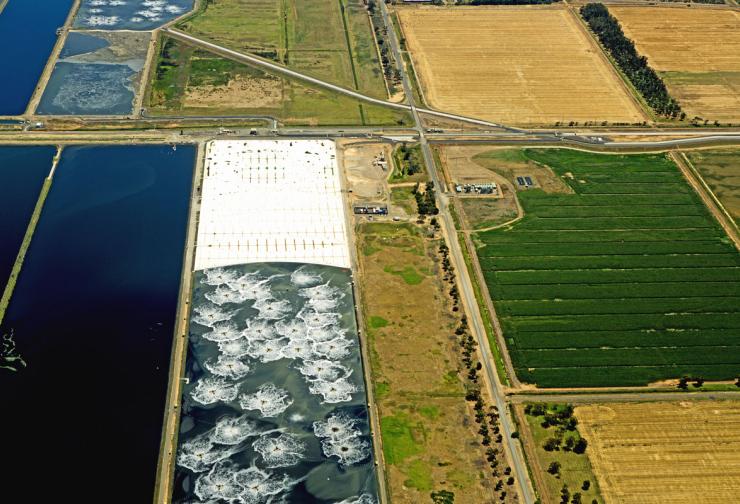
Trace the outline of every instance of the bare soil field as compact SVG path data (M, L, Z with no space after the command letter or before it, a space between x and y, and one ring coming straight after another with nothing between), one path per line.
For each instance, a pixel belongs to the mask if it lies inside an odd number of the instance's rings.
M598 480L602 495L607 504L707 504L736 502L740 487L740 403L736 401L685 401L672 403L619 403L579 406L575 411L581 435L590 442L587 452Z
M459 8L419 8L399 9L398 13L407 46L411 53L428 101L433 107L489 120L513 124L550 124L575 121L641 122L645 119L618 77L568 10L554 7L535 8L529 7Z
M654 7L625 7L609 6L610 11L619 21L626 36L633 40L639 53L647 57L652 67L663 76L671 95L678 100L689 118L696 116L712 121L729 122L740 122L740 53L736 50L740 43L740 11L725 9L693 7L689 9Z

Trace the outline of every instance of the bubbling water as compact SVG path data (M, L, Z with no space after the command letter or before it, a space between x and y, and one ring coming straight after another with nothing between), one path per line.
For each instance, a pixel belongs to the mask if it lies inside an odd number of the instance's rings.
M324 359L319 359L315 360L307 360L297 367L301 374L313 380L334 381L346 376L350 373L349 369L337 362L331 361Z
M211 326L212 330L208 333L204 333L202 337L207 340L219 343L232 341L240 339L242 337L242 333L238 330L236 325L232 322L218 322L220 323L215 323Z
M247 339L239 337L239 338L232 340L218 342L219 352L224 356L235 358L242 357L248 355L249 350L248 343L249 343Z
M311 299L324 300L336 299L343 293L337 288L332 286L327 283L308 288L301 289L297 292L300 296Z
M234 317L234 312L229 312L224 310L218 306L212 304L204 303L194 307L193 311L197 314L193 317L193 321L201 325L212 328L216 326L219 322L223 322L229 320Z
M259 311L258 317L267 320L275 320L282 319L291 312L291 307L290 302L286 300L264 299L260 299L254 303L253 307Z
M257 425L249 420L247 415L240 416L226 416L219 419L211 433L211 441L225 445L237 445L245 441L246 439L259 433Z
M236 470L233 464L223 462L213 466L209 473L200 476L195 482L194 491L198 498L205 502L238 502L240 495L244 489L235 479Z
M263 417L274 417L284 412L294 402L286 390L278 387L271 383L267 383L260 386L255 394L244 394L239 397L239 402L242 409L247 410L259 410Z
M306 304L316 311L319 312L330 312L336 309L339 303L339 299L325 299L327 300L319 299L309 299Z
M323 399L321 403L328 403L332 404L351 401L353 393L357 392L358 388L345 377L341 377L335 381L316 380L309 383L309 393L316 395L321 395Z
M253 319L249 319L247 322L247 328L243 330L242 334L248 341L267 340L275 338L277 335L272 325L265 320Z
M369 494L363 494L357 497L353 497L340 501L335 504L377 504L377 500L373 496Z
M248 344L249 351L248 355L264 363L271 362L284 358L284 352L289 342L286 337L281 339L271 340L262 340L250 341Z
M352 342L344 338L340 337L327 341L313 343L313 352L327 359L334 359L334 360L343 358L349 355L351 351Z
M248 299L245 296L237 290L233 290L230 286L220 285L214 291L205 294L205 298L219 306L230 303L242 303Z
M259 504L267 502L271 502L273 497L290 489L294 484L287 475L279 476L259 469L255 467L251 467L239 471L234 474L234 479L243 489L240 495L241 500L246 504Z
M245 299L252 300L260 300L272 298L272 292L270 286L270 279L264 279L260 277L258 273L248 273L233 281L229 282L229 286L243 295Z
M310 308L308 309L304 308L299 312L298 317L305 321L309 328L324 328L335 324L339 321L340 317L339 313L329 312L320 312Z
M211 268L203 271L205 276L202 281L206 284L215 286L224 285L237 280L238 272L232 269L220 268Z
M309 329L308 337L315 342L322 342L345 336L345 332L334 327L321 327L319 328L313 328Z
M257 439L252 445L255 451L259 453L262 457L266 467L271 468L286 467L296 465L303 457L306 450L306 446L294 436L290 434L281 434L277 437L272 437L264 435Z
M238 393L238 386L229 382L222 378L218 377L210 377L206 376L199 380L194 388L191 392L192 399L201 404L206 405L212 404L220 401L227 402L233 401L236 397Z
M299 340L295 341L291 341L281 348L282 356L288 359L297 359L308 360L318 357L314 352L312 343L307 340L304 341Z
M250 370L249 364L237 358L220 356L215 362L211 361L206 361L203 366L209 371L215 375L235 380L242 378L248 374Z
M208 470L216 463L229 457L235 453L234 448L217 448L209 437L200 436L184 442L180 446L177 461L178 465L185 467L194 472L203 472Z
M281 335L289 338L292 340L305 340L308 336L308 328L304 322L298 319L293 319L289 320L280 320L275 323L275 330Z
M370 443L362 438L362 434L357 427L359 421L343 414L332 414L326 421L313 423L314 434L322 440L321 444L324 455L330 458L336 456L342 465L353 465L363 461L370 456Z
M322 276L318 274L314 274L307 272L304 265L294 271L291 275L291 284L301 287L306 287L310 286L315 285L322 281Z

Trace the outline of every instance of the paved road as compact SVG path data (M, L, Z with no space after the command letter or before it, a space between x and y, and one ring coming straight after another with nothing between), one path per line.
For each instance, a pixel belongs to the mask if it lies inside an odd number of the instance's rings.
M379 2L393 52L400 70L405 94L412 111L424 159L431 178L435 185L443 232L446 236L453 264L457 272L463 300L471 323L472 332L476 338L482 357L483 369L495 403L500 413L500 424L503 431L503 440L506 446L514 476L520 489L520 494L525 504L533 504L535 499L521 447L510 435L516 430L505 401L504 393L493 366L494 360L487 340L487 336L472 285L457 236L455 226L450 214L448 198L443 191L444 185L440 184L435 161L419 116L420 110L416 108L408 74L403 66L399 42L396 36L385 2Z

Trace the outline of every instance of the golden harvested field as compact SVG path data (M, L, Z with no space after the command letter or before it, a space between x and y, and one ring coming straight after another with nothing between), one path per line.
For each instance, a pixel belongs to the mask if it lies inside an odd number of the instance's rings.
M677 99L689 117L698 116L711 121L729 122L740 121L740 53L737 49L740 45L740 13L735 10L694 7L688 9L653 7L617 7L610 6L609 10L619 21L626 35L633 40L639 53L647 57L652 67L663 76L672 96Z
M724 504L737 501L740 494L740 401L686 401L678 403L618 403L583 406L576 407L575 415L579 421L579 432L589 441L588 453L606 504Z
M570 12L561 8L481 8L458 8L421 8L399 9L399 19L427 100L435 108L510 124L552 124L556 122L585 121L640 122L645 118L624 88L622 83Z

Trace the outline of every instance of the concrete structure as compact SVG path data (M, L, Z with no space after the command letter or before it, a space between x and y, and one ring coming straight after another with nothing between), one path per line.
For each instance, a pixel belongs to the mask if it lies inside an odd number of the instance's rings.
M349 245L335 144L329 140L216 140L206 144L205 169L195 263L196 270L222 266L260 262L300 262L350 268Z

